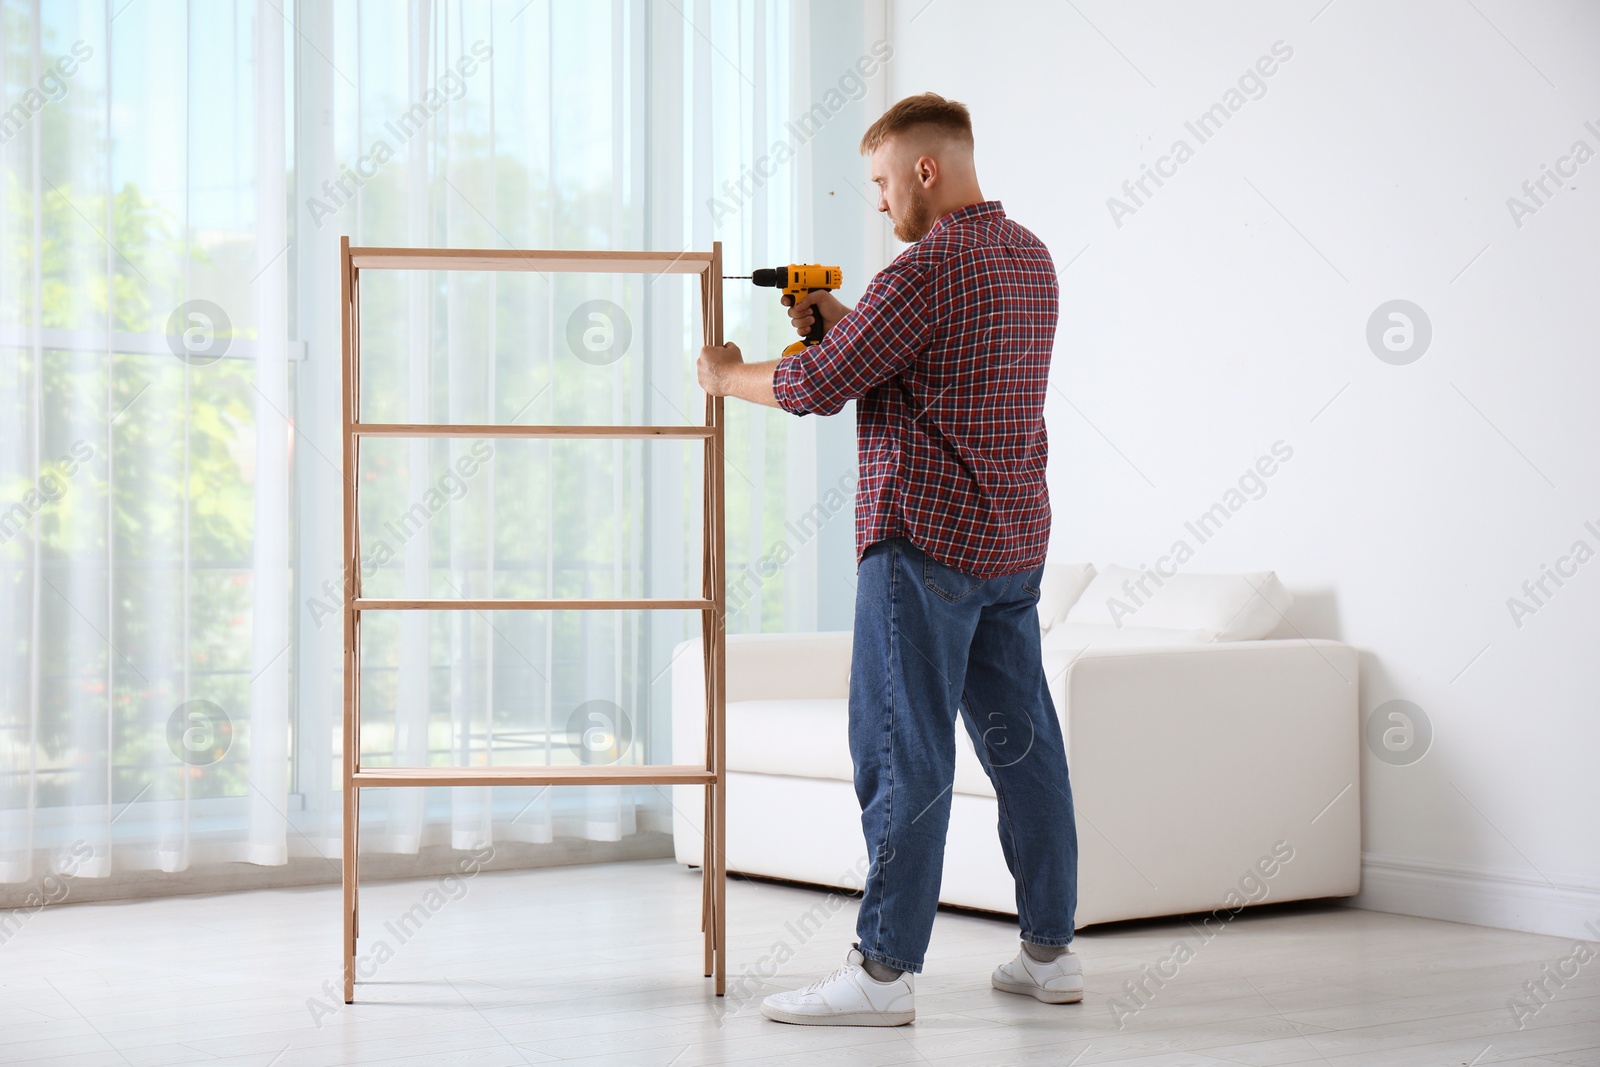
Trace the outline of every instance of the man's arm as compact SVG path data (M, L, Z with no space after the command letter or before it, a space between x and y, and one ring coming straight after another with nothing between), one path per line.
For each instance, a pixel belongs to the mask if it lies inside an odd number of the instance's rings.
M749 402L780 408L773 386L775 372L779 359L752 364L744 363L736 345L717 347L708 346L703 349L699 367L700 385L710 395L732 396ZM812 326L814 316L821 316L827 327L832 327L851 310L836 299L830 291L818 290L808 295L796 306L790 296L783 296L792 323L801 337L807 336Z
M779 406L773 387L774 372L779 360L772 360L755 363L745 363L737 345L731 343L721 346L704 346L697 362L697 374L701 387L710 396L730 396L750 402L775 408Z
M736 345L703 347L698 366L700 385L711 395L731 395L798 414L836 414L847 400L863 396L871 388L899 373L926 347L926 330L933 317L921 266L904 256L876 275L853 312L822 293L813 293L791 310L791 319L802 333L810 324L810 309L822 314L826 323L831 304L841 312L821 343L775 361L746 365ZM776 399L781 384L785 400Z

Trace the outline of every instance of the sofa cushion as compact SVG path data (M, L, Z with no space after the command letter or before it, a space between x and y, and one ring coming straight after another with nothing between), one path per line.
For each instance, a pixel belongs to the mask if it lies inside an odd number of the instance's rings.
M727 658L726 699L729 703L776 693L795 698L842 698L848 694L848 677L853 637L851 631L823 631L802 633L729 634L729 645L738 644L737 652L730 650ZM691 655L698 658L703 655L699 637L678 643L674 651L674 665L680 656Z
M848 698L816 696L800 699L730 699L727 704L727 758L730 771L773 774L854 782L854 769L848 744ZM1210 642L1213 635L1205 631L1073 623L1057 620L1041 639L1042 661L1058 714L1064 695L1063 683L1070 667L1087 650L1201 645ZM954 793L994 797L994 790L975 753L964 723L955 723L956 755ZM747 635L739 637L739 655L764 654L770 642L754 641ZM828 654L848 664L848 633L829 635L836 643ZM753 669L754 660L742 663L736 673L753 685L762 671Z
M848 741L848 700L819 698L795 700L747 700L727 703L727 755L728 770L838 780L854 783L854 770ZM994 791L975 754L964 724L956 723L956 763L954 792L994 797Z
M1089 563L1046 563L1041 581L1039 602L1037 607L1042 631L1047 632L1063 618L1095 576L1095 567Z
M1202 632L1215 642L1262 639L1276 627L1294 600L1272 571L1231 574L1177 574L1156 584L1155 579L1133 569L1112 565L1098 572L1066 615L1065 623L1107 625L1119 628L1157 629Z
M1206 631L1169 629L1165 628L1106 625L1064 622L1058 623L1042 640L1041 646L1046 662L1047 674L1051 666L1051 654L1059 651L1111 648L1139 648L1200 645L1212 642L1212 635Z

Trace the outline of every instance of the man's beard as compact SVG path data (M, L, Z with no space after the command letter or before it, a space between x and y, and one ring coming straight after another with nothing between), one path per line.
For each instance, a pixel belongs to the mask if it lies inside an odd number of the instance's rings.
M925 236L931 226L930 213L926 200L920 195L920 191L913 185L909 191L909 201L903 219L894 220L894 237L905 243L913 243Z

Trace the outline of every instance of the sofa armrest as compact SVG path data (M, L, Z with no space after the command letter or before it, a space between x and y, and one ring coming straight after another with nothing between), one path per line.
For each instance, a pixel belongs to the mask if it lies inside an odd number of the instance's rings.
M1356 650L1339 642L1316 639L1250 641L1158 650L1108 650L1086 654L1072 664L1062 685L1069 763L1079 804L1077 819L1084 862L1100 865L1109 877L1101 888L1123 901L1123 914L1168 914L1209 909L1248 889L1272 900L1351 894L1358 890L1360 865L1358 662ZM1293 861L1273 865L1273 878L1250 877L1251 868L1281 841L1294 850Z

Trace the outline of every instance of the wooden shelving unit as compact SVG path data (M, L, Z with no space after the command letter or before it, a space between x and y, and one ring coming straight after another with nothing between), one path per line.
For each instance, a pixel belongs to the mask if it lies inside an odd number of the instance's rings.
M540 251L356 247L341 238L344 515L342 560L347 574L344 607L343 830L344 1002L354 1003L359 887L359 802L361 789L433 786L639 784L705 785L701 928L704 934L704 971L719 997L725 994L725 766L725 601L724 426L723 398L707 396L704 426L627 426L485 425L363 423L360 416L360 278L362 270L431 270L697 274L700 278L703 335L707 344L721 344L723 327L720 241L707 253ZM425 438L429 437L587 439L690 438L704 441L703 589L700 598L536 599L404 599L364 598L361 588L358 462L362 437ZM701 612L707 700L705 765L585 765L542 767L432 767L363 769L360 762L360 638L362 614L373 611L500 610L574 610L697 610Z

